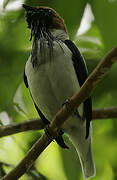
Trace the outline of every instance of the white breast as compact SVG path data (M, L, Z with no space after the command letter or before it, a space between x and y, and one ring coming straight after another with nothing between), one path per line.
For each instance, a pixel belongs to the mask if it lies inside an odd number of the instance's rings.
M52 118L61 107L65 100L69 98L76 93L79 89L79 85L75 71L73 65L72 58L72 54L71 52L66 45L62 42L61 41L59 45L56 41L54 44L53 58L50 62L50 59L46 59L45 64L42 64L35 68L32 67L31 58L30 56L26 64L25 71L27 78L29 86L30 91L33 98L33 99L39 108L43 113L48 120L51 120ZM79 108L80 114L82 114L82 104Z

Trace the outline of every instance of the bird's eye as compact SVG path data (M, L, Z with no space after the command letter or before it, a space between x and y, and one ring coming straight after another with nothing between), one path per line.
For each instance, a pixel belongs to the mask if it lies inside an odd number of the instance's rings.
M50 13L51 11L49 8L48 12Z

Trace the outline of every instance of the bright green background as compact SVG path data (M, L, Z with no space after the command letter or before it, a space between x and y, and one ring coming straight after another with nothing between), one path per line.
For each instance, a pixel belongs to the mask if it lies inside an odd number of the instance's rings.
M31 42L29 42L30 33L26 25L24 10L22 9L7 11L6 7L15 0L4 0L4 7L0 13L0 112L6 111L10 118L9 120L13 122L20 122L38 116L35 110L28 91L23 84L23 74L25 63L31 51ZM41 5L53 7L64 19L68 29L70 39L74 40L77 45L84 56L90 73L91 72L104 55L108 51L117 44L117 0L72 0L74 1L66 0L43 0L39 1L33 0L27 0L26 3L30 5ZM83 180L79 160L74 148L69 141L67 137L65 137L67 142L70 146L70 150L62 150L56 143L52 143L42 154L35 164L32 170L21 178L22 180L33 179L38 179L42 180L46 179L51 180ZM93 121L93 149L97 172L96 177L92 178L94 180L117 180L117 123L116 119L108 119L110 120ZM12 168L3 164L7 163L14 166L20 161L32 145L39 137L42 132L36 131L34 132L27 132L14 135L0 139L0 161L4 162L4 163L0 165L0 176L9 171ZM99 83L92 95L93 101L93 108L98 108L112 106L116 106L117 102L117 85L116 81L117 73L117 64L114 64L108 75L104 79L103 81ZM89 30L83 34L77 37L76 33L80 25L87 2L91 6L94 17L94 19ZM44 178L41 174L39 178L39 172L45 176Z

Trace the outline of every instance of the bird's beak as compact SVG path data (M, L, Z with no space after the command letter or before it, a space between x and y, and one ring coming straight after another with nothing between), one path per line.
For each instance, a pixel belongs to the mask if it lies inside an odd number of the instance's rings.
M37 9L37 8L29 6L25 4L22 5L24 9L28 12L29 11L36 11Z

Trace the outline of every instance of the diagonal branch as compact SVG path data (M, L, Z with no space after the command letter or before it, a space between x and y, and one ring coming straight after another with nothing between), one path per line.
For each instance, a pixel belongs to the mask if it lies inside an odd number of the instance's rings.
M22 132L24 132L32 130L40 130L44 128L45 126L45 125L42 120L37 118L38 119L34 119L19 123L7 125L5 126L0 126L0 137L4 137L10 135ZM106 108L94 109L93 112L92 116L93 116L92 120L103 119L108 119L117 118L117 107L110 107Z
M98 83L107 73L111 67L113 63L117 60L117 46L110 51L98 65L90 75L85 82L78 93L72 97L71 97L69 105L69 108L66 108L65 104L62 109L61 108L52 120L50 126L50 131L54 138L55 137L56 137L59 129L62 125L72 113L74 110L76 108L86 99L90 96L92 92ZM45 133L32 147L21 162L9 173L0 180L8 180L15 179L15 180L19 178L31 167L34 162L43 151L51 142L51 140L49 140Z

